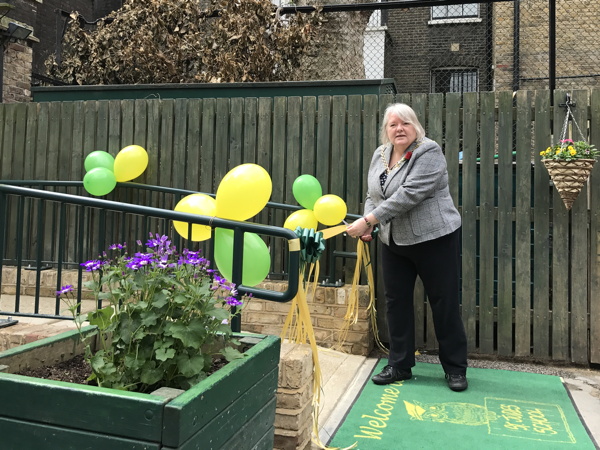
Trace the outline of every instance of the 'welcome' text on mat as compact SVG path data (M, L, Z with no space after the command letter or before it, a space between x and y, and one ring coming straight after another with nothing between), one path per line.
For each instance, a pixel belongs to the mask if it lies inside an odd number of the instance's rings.
M356 442L359 450L430 449L555 449L592 450L596 448L580 419L560 378L555 376L500 370L472 368L468 370L469 389L463 392L452 392L447 386L442 367L438 364L416 363L412 379L382 386L368 382L329 445L333 447L346 447ZM376 374L382 369L386 362L382 360L375 369Z

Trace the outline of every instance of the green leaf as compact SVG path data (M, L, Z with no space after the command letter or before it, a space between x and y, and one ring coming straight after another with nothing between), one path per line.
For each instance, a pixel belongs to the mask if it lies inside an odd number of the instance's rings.
M171 336L180 340L185 347L189 347L200 348L205 339L207 333L205 328L199 320L194 320L188 325L180 322L172 324L171 330Z
M140 315L141 320L143 325L145 326L149 326L154 325L158 322L159 318L158 314L155 311L152 310L148 311L143 311Z
M221 352L221 353L227 360L228 361L232 361L238 359L244 358L244 354L238 351L238 350L231 347L225 347Z
M155 355L157 360L162 361L166 361L166 360L174 357L175 355L175 350L172 348L161 348L156 350Z
M202 372L204 365L205 361L205 357L202 355L196 355L191 357L191 358L184 354L177 358L177 366L181 374L186 377L191 377L196 375Z
M225 319L229 319L230 315L229 311L223 308L214 308L210 310L205 313L209 316L212 316L221 321Z
M163 307L168 304L168 298L167 294L163 291L161 291L155 294L152 302L152 306L159 309Z
M114 313L114 310L112 306L107 306L107 307L88 313L88 319L91 325L96 325L101 330L105 330L109 325L112 317Z

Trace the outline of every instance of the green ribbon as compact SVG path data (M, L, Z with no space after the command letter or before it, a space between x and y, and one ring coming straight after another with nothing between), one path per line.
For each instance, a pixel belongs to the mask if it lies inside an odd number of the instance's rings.
M301 250L300 253L302 261L309 264L316 262L320 259L321 255L325 249L325 241L321 232L317 232L313 229L298 227L294 230L300 241Z

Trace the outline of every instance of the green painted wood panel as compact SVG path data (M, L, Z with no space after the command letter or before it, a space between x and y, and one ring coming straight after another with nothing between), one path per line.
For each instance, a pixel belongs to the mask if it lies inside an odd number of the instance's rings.
M33 424L28 422L5 418L0 416L0 426L1 446L5 449L32 450L50 449L71 450L79 450L83 449L92 450L161 450L160 444L141 440L128 439L109 435L103 432L95 433L71 429L67 427L56 427L48 425Z
M246 352L248 357L233 361L201 383L182 394L165 406L163 441L166 446L176 447L185 442L207 425L219 412L223 411L243 393L255 385L258 381L272 372L279 363L280 338L275 336L268 336ZM276 384L272 386L273 393L276 389Z
M273 447L273 441L269 439L263 431L269 426L276 411L276 400L272 399L269 403L264 406L257 414L246 422L241 428L221 449L223 450L249 448L253 450L271 450ZM246 445L252 443L252 447ZM274 434L274 427L271 428Z
M515 356L529 356L531 349L531 236L532 223L531 218L531 211L532 155L534 151L532 145L532 112L529 93L525 91L518 91L516 97L516 172L515 241Z
M495 105L496 99L494 93L481 93L480 100L480 123L481 131L480 138L479 189L480 193L479 208L479 290L479 346L481 353L490 354L494 351L495 332L494 321L495 304L497 300L494 291L495 273L494 269L495 261L495 242L494 235L496 207L495 200L496 189L495 185L496 167L494 156L496 148L495 117ZM503 117L500 111L499 116Z
M470 351L476 350L476 333L477 267L476 257L477 253L477 199L477 121L478 99L476 94L470 93L463 96L463 113L462 117L463 129L462 191L462 296L462 315L465 326L468 342L468 347Z
M534 267L533 280L534 284L533 305L534 312L533 319L533 355L539 357L549 357L549 271L550 259L549 248L550 226L549 209L550 211L549 180L548 174L541 162L539 153L550 145L550 121L551 117L550 100L547 92L537 91L535 95L534 154L535 167L534 180L534 260L537 262Z
M276 366L274 369L247 389L239 392L239 397L233 400L209 422L186 441L178 447L182 450L203 448L207 450L214 449L239 449L243 448L250 449L258 442L267 431L273 428L275 413L276 396L274 394L274 386L277 386L278 370Z
M159 397L143 394L139 394L95 387L7 374L1 374L0 379L0 388L3 393L3 401L0 407L0 417L86 431L149 441L160 442L160 431L163 414L163 400ZM120 414L114 414L117 409ZM35 408L30 407L35 404Z

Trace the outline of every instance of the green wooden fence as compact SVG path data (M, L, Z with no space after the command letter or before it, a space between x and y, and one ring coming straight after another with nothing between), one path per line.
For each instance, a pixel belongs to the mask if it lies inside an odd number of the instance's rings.
M273 185L272 202L295 204L291 184L300 174L312 174L320 180L324 193L340 195L346 202L350 213L361 213L364 195L365 172L377 143L380 114L391 101L403 101L413 106L431 138L442 144L446 154L452 194L463 216L462 300L463 312L471 352L581 363L600 363L600 246L599 241L600 177L594 173L570 212L565 209L540 161L539 152L559 137L566 109L560 106L567 92L523 91L490 93L339 96L58 102L0 105L0 178L6 180L82 180L84 173L83 160L90 151L105 150L114 155L126 145L137 144L146 148L150 157L148 169L136 182L213 193L226 172L240 163L257 162L271 174ZM591 142L600 144L600 90L570 92L579 128L589 130ZM418 343L421 348L435 348L433 326L421 286L416 289ZM259 214L257 221L280 226L285 222L285 211ZM353 271L354 261L339 259L340 278ZM356 242L339 236L335 247L352 251ZM378 300L382 312L382 294Z

